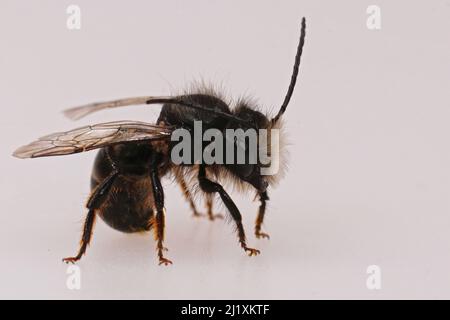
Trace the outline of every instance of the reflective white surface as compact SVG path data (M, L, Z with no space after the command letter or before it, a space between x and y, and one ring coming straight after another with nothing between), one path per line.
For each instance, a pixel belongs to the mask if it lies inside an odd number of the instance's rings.
M3 210L0 215L0 298L104 298L193 299L404 298L450 298L450 192L449 105L450 71L449 2L377 1L382 10L382 29L370 32L366 27L366 4L360 2L310 1L212 1L133 1L119 4L108 1L76 1L82 10L82 29L68 32L65 24L67 3L58 1L0 1L0 70L1 103L0 132L2 146L0 191ZM53 159L19 160L9 156L15 148L42 135L91 123L118 120L156 121L159 107L139 107L101 112L75 123L65 119L59 111L71 106L106 99L176 92L198 77L221 84L233 97L245 93L258 97L262 110L277 110L288 86L302 16L307 16L307 38L297 87L286 115L290 144L290 172L277 189L271 190L265 226L271 240L256 240L252 232L258 204L250 196L233 194L243 214L249 244L262 250L261 256L249 258L240 250L231 224L194 219L178 188L164 180L166 189L168 257L175 262L171 267L158 266L151 235L127 235L114 231L98 220L91 245L81 263L81 290L68 290L66 268L60 258L75 254L85 212L82 206L88 195L89 178L94 152ZM369 291L366 286L366 267L376 264L382 268L382 290Z

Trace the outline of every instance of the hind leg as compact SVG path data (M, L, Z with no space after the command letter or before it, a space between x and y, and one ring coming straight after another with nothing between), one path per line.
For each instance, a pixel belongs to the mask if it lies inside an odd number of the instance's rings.
M86 206L89 210L84 223L83 231L80 243L80 247L78 252L76 256L64 258L63 261L67 263L73 263L81 259L81 258L85 253L88 246L91 240L93 231L93 227L96 219L96 212L104 202L107 197L113 183L118 174L118 170L114 170L104 181L100 183L97 187L92 193L88 201Z
M164 240L165 222L164 195L164 191L161 184L158 172L158 164L154 158L151 167L150 176L152 183L152 188L155 204L156 214L153 220L153 223L155 239L157 242L157 253L159 260L159 264L167 265L172 264L172 261L164 257L164 251L168 251L163 245Z

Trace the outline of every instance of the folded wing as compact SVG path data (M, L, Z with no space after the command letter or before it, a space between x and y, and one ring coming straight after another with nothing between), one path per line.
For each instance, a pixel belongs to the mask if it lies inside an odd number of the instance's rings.
M169 139L173 129L169 127L154 125L143 122L133 121L114 121L81 127L70 131L54 133L40 138L37 140L16 150L12 155L18 158L33 158L51 156L59 156L77 153L105 147L111 145L122 143L151 140Z

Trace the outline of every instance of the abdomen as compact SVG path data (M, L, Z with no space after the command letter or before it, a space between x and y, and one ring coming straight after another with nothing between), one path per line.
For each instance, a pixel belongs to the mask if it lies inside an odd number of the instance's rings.
M147 231L151 229L151 222L153 215L153 197L150 178L146 175L119 174L115 180L107 197L104 203L96 213L111 227L119 231L129 233ZM91 178L91 190L94 190L98 185L104 179L111 173L112 168L106 156L106 151L103 149L99 151L95 160L93 171Z

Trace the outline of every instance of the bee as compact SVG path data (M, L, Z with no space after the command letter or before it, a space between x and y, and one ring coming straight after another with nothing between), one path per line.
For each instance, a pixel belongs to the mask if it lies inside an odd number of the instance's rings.
M255 234L257 238L270 238L267 233L261 232L268 199L268 187L276 184L281 173L263 176L261 163L220 164L191 163L175 164L171 159L171 151L175 147L171 137L175 130L181 128L192 131L195 121L201 121L204 130L213 128L222 132L228 129L273 129L282 127L282 117L289 103L296 84L305 37L306 22L304 17L301 23L301 32L290 83L286 96L277 114L271 118L259 111L256 105L249 100L241 99L233 107L219 94L213 90L201 89L175 96L154 96L136 97L90 104L65 110L65 115L75 120L101 110L133 105L163 105L156 124L136 121L117 121L86 126L69 131L50 134L16 150L13 155L19 158L31 158L68 155L98 149L90 179L91 193L86 204L87 211L78 252L75 256L62 259L67 263L74 263L84 255L92 237L94 224L98 216L111 227L119 231L127 233L153 231L156 243L156 248L159 264L169 265L173 263L163 255L167 250L164 246L165 218L165 199L161 179L165 177L172 177L180 186L195 216L201 216L194 201L194 196L199 193L206 201L207 217L212 220L221 216L214 214L213 207L214 196L218 194L229 214L229 218L234 221L240 246L250 256L258 255L260 251L248 246L240 212L233 200L223 186L227 181L241 192L255 192L255 197L259 197L260 204L255 225Z

